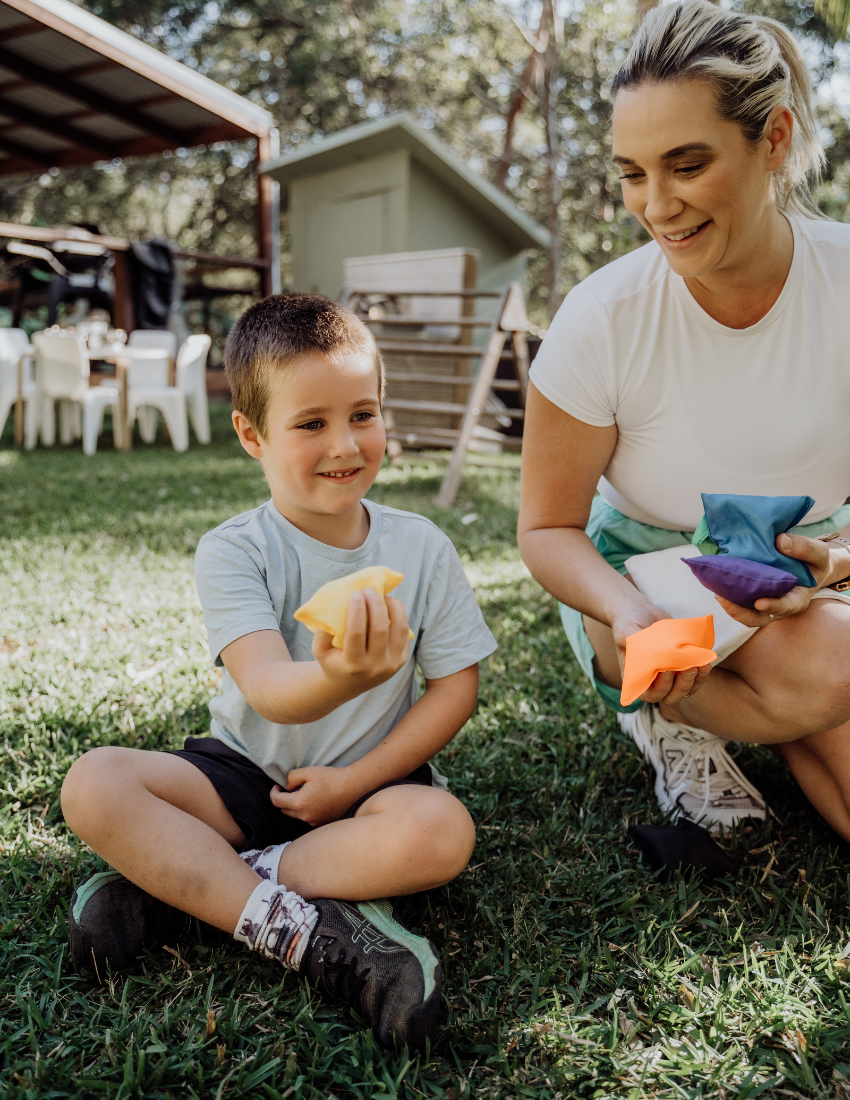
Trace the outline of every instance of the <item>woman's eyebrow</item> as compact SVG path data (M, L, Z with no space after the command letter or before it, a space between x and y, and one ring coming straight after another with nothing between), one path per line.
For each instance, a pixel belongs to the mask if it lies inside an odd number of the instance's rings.
M706 143L694 142L678 146L661 155L661 160L672 159L687 153L694 152L708 152L712 151L712 147Z
M713 147L706 143L695 142L681 145L674 148L662 154L660 159L664 160L673 159L682 155L693 152L711 152ZM633 166L637 163L630 158L614 154L612 159L615 163L625 165Z

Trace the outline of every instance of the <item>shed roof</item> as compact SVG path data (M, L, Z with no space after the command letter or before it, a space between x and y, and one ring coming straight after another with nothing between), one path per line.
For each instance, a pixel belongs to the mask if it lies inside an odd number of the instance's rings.
M524 213L503 193L468 167L447 145L421 126L405 111L377 120L356 125L262 164L259 169L285 186L297 179L366 159L404 149L446 186L520 249L549 245L550 234Z
M152 153L223 140L243 140L267 135L274 125L272 114L67 0L0 0L0 175L90 163L100 160Z

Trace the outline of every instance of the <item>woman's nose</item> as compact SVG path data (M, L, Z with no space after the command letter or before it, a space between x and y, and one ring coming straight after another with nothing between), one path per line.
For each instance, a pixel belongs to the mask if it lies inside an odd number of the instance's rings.
M654 226L665 226L683 211L685 203L675 195L674 189L664 182L650 180L648 184L647 199L644 215L647 221Z

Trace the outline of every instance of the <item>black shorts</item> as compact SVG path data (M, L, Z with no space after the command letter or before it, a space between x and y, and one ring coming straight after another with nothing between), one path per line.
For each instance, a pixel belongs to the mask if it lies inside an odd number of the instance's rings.
M210 780L245 837L244 850L261 849L271 845L294 840L311 831L313 827L295 818L287 816L271 802L270 793L276 782L249 759L215 738L189 738L184 741L184 748L172 753L187 760L201 770ZM366 799L379 791L393 786L409 784L432 785L432 771L426 762L405 778L384 784L364 795L348 809L342 818L351 818Z

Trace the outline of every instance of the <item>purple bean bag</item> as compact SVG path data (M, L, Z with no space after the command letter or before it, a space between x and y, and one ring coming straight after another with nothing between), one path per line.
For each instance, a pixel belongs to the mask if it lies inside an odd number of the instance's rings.
M800 583L797 578L784 570L727 554L719 554L683 559L702 585L721 597L741 607L752 608L757 599L766 598L779 599Z

